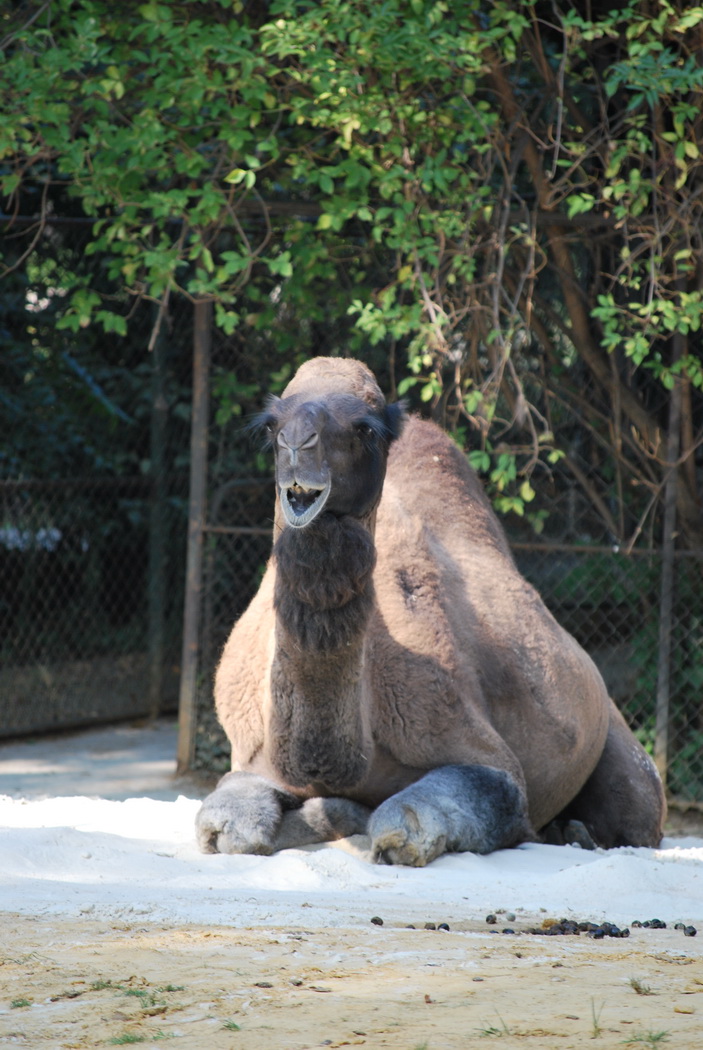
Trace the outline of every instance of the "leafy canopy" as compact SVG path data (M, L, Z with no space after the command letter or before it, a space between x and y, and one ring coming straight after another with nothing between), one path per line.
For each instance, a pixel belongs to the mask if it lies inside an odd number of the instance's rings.
M378 353L406 363L398 388L450 424L479 434L472 460L491 477L500 508L523 514L535 494L529 478L536 465L551 466L561 457L556 436L574 413L615 454L620 477L651 488L661 422L653 408L658 384L701 390L701 147L703 7L662 0L594 6L588 17L579 4L517 0L453 4L439 0L279 0L257 5L221 0L109 4L106 0L36 0L5 13L0 64L0 180L7 210L49 217L59 200L96 219L87 251L100 258L107 278L135 296L163 302L174 293L215 302L218 327L235 338L265 339L277 349L262 381L305 352ZM127 334L129 307L108 298L87 274L73 275L57 324L69 333L97 323L109 333ZM579 403L579 368L594 385L594 395Z

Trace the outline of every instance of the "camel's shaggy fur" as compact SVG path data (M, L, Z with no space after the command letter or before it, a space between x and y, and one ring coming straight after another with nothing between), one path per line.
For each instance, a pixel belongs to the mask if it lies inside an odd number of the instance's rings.
M232 745L234 770L205 802L198 818L198 840L205 851L264 852L368 829L376 860L423 865L446 850L488 851L534 837L555 820L572 836L604 846L658 844L665 805L656 769L617 711L592 660L555 620L514 565L505 536L465 456L437 426L412 417L403 424L401 407L387 406L371 372L357 361L319 358L306 363L262 418L276 452L276 543L261 588L229 637L216 678L216 708Z

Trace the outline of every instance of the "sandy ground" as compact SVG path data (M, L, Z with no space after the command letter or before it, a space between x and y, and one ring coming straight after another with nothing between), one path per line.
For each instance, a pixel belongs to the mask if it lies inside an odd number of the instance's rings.
M460 931L426 931L368 925L355 929L322 931L296 927L260 929L190 926L175 928L5 916L0 971L0 1044L52 1050L174 1040L188 1050L238 1047L261 1050L357 1045L415 1050L498 1045L505 1048L578 1048L667 1045L695 1050L703 1045L703 962L679 931L635 930L628 941Z
M380 897L345 888L344 925L317 906L314 893L293 894L296 876L319 874L323 862L335 861L333 876L358 870L361 861L332 850L265 859L271 885L288 870L292 884L275 892L291 895L288 910L262 914L255 887L241 895L236 924L223 914L221 922L165 921L156 909L146 916L126 912L123 899L83 918L72 903L72 869L39 886L36 866L27 862L25 883L29 906L21 907L16 888L0 891L0 1045L57 1050L171 1041L189 1050L242 1047L248 1050L301 1050L309 1047L354 1045L409 1050L497 1046L507 1048L668 1047L698 1050L703 1047L703 924L695 914L685 916L701 927L697 937L685 937L682 930L631 929L630 938L595 940L587 936L541 937L528 932L561 915L516 907L517 919L498 912L496 925L487 926L463 896L427 891L413 898L393 895L385 884ZM35 799L74 794L121 800L142 794L169 802L185 789L173 781L174 726L141 732L128 727L0 747L0 794ZM609 855L558 877L593 874L591 891L578 890L598 912L580 915L584 920L608 917L609 894L630 869L626 865L608 874ZM657 877L674 873L682 890L697 885L701 865L687 861L655 865ZM203 864L182 845L170 848L178 856L166 857L136 840L136 850L155 864ZM22 830L61 855L52 839L65 833L53 825ZM438 889L472 857L436 862ZM127 864L133 854L120 844L114 863ZM214 887L201 879L191 891L206 896ZM211 895L212 908L228 893L225 883ZM450 930L425 930L425 924L447 921ZM231 859L215 858L213 877L223 869ZM639 858L626 855L613 861L634 866ZM424 887L432 866L414 880ZM505 863L531 859L514 853ZM387 878L393 869L369 869ZM22 829L7 828L8 841ZM666 908L676 914L675 899Z

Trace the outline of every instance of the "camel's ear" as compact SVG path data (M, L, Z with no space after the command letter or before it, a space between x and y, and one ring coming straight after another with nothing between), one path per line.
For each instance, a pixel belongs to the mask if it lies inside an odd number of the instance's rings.
M385 406L383 416L388 442L389 444L400 436L407 418L406 401L400 401L395 403Z

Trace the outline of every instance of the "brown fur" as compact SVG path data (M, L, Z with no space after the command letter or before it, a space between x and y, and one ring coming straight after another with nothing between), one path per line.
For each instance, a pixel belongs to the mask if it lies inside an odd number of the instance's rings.
M505 536L466 458L438 427L411 417L400 438L387 447L397 429L370 372L358 362L316 359L304 365L272 412L275 424L293 442L290 416L297 413L296 443L301 446L306 432L297 407L312 400L320 439L310 454L309 479L331 462L340 482L321 516L301 530L287 527L277 499L277 541L261 589L232 632L216 676L216 701L219 717L231 742L234 768L262 775L299 799L339 795L374 808L430 771L444 766L478 767L504 771L526 800L530 826L518 822L510 840L539 831L574 801L573 817L583 820L598 843L656 845L662 832L663 794L652 765L616 711L594 664L573 638L561 628L514 565ZM347 511L348 494L363 490L364 513L358 518ZM377 442L366 485L359 465L370 461L362 441ZM365 428L362 417L367 408L379 422ZM286 442L279 451L279 475L285 472Z

